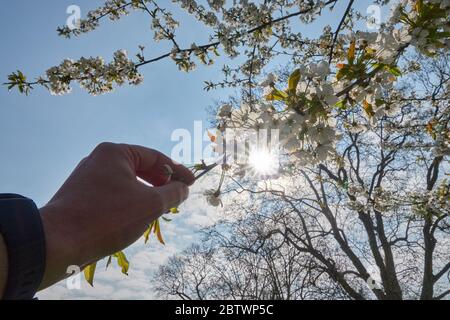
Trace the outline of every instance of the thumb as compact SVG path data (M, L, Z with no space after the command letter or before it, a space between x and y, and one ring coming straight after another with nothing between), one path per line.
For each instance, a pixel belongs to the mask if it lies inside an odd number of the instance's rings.
M156 200L153 206L157 206L159 213L162 214L166 212L172 208L177 207L184 201L188 198L189 193L189 189L186 184L178 181L173 181L163 186L157 187L153 187L152 191L156 196Z

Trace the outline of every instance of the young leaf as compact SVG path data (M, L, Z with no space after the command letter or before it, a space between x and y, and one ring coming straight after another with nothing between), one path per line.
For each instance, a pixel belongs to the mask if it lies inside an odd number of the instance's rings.
M180 213L179 209L177 208L171 208L170 211L171 214L176 214Z
M122 271L123 274L128 275L129 266L129 262L126 257L124 253L121 251L113 255L117 258L118 262L118 265L121 267Z
M431 121L426 125L426 128L427 132L431 134L433 131L433 125Z
M165 245L165 243L162 237L162 234L161 233L159 220L156 220L155 225L154 231L157 236L158 239L161 244Z
M423 6L423 0L420 0L416 1L414 8L416 12L420 14L422 10Z
M437 140L436 139L437 136L433 126L434 125L433 121L430 121L426 126L426 130L430 135L433 139L433 140Z
M288 98L288 94L282 91L275 88L273 88L272 92L265 97L267 100L271 101L276 100L280 101L284 101Z
M374 49L370 47L366 47L365 50L368 55L373 55L376 53L376 49L375 51Z
M296 69L290 76L288 80L288 91L296 93L295 92L296 89L301 77L301 74L299 69Z
M339 70L336 75L336 78L338 81L342 79L346 75L347 71L347 70L343 68Z
M402 74L400 70L397 66L388 66L387 68L389 72L393 75L397 77L401 76Z
M216 141L217 137L213 134L208 131L210 130L207 130L207 134L211 142L214 143Z
M149 226L147 230L145 231L144 235L145 241L145 245L149 240L149 238L151 234L155 224L155 222L152 222Z
M19 70L17 70L19 80L22 82L26 82L26 76Z
M343 100L342 100L336 103L335 106L336 107L341 109L345 109L346 107L346 99L345 99Z
M375 113L374 113L372 105L365 100L364 100L363 104L363 108L366 113L369 117L373 117Z
M356 44L355 40L353 40L350 45L348 53L348 60L350 64L353 64L353 62L355 58Z
M93 284L96 267L97 263L94 263L88 266L84 269L84 273L86 281L93 287L94 286Z

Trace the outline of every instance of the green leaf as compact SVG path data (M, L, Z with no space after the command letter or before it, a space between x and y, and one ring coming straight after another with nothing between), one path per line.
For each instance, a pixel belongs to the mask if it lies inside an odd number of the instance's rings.
M354 59L355 59L356 46L356 42L354 39L350 44L350 45L348 53L348 60L350 64L353 64Z
M375 112L373 110L373 106L370 104L365 100L364 100L363 104L363 108L366 113L369 117L370 118L372 118L375 114Z
M26 76L19 70L16 71L9 75L8 76L9 83L5 83L4 85L8 85L8 91L17 86L17 88L20 93L24 93L28 96L29 91L34 88L28 83L27 84Z
M346 99L342 100L336 103L335 105L337 108L344 109L346 108Z
M17 70L18 77L21 82L26 82L26 76L19 70Z
M294 92L295 94L296 89L301 77L301 74L300 69L296 69L290 76L288 80L288 91L290 92Z
M375 98L375 104L378 108L379 107L383 105L387 103L386 102L385 100L381 98L377 98L376 100Z
M149 238L151 234L155 224L155 222L152 222L149 226L147 230L146 230L144 234L145 242L146 244L149 240Z
M94 263L88 266L84 269L84 273L86 281L93 287L94 285L93 286L94 277L96 269L97 262Z
M217 57L221 56L220 55L216 47L215 46L212 50Z
M342 69L338 71L336 75L336 79L339 81L343 78L345 77L346 73L347 72L343 69Z
M414 8L417 13L421 13L421 12L423 9L423 0L420 0L416 1Z
M400 69L396 66L387 66L388 71L393 75L397 77L401 76L402 74Z
M281 101L286 101L288 97L288 95L286 92L273 88L272 92L266 96L266 99L270 101L276 100Z
M154 231L156 235L158 240L161 244L165 245L165 243L162 237L162 234L161 233L159 220L156 220L155 225Z
M121 267L122 271L123 274L128 275L129 266L129 262L126 257L124 253L121 251L113 255L117 258L118 262L118 265Z

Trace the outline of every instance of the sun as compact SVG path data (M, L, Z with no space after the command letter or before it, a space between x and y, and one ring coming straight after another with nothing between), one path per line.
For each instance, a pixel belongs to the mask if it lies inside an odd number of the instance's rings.
M278 158L272 153L265 149L259 150L254 150L250 153L248 161L249 165L257 174L262 175L273 175L277 173L279 168Z

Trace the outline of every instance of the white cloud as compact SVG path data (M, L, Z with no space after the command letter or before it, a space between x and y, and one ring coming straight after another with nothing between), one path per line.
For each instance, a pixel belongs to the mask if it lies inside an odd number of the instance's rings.
M69 290L65 280L39 293L38 297L43 300L88 299L92 300L103 299L122 300L133 299L157 299L153 289L153 284L155 271L173 255L179 253L193 242L198 239L196 232L203 227L210 225L222 217L220 211L207 205L203 195L203 190L212 186L213 182L203 178L202 182L193 187L191 191L191 197L180 208L180 213L171 217L173 221L169 223L162 221L161 228L166 245L161 245L153 236L146 246L142 238L125 251L130 264L129 276L123 275L114 263L109 269L105 271L105 261L100 262L97 268L94 281L94 287L90 287L84 280L82 274L81 289L77 290Z

